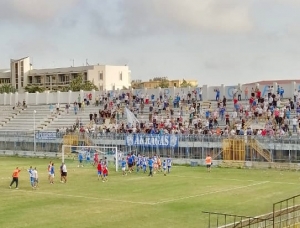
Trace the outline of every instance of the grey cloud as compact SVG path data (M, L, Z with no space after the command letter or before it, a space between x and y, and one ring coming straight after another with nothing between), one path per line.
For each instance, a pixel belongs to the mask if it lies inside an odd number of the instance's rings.
M175 33L179 31L184 32L200 32L198 31L223 32L230 33L235 32L242 33L251 31L254 27L250 13L250 9L247 3L242 3L231 0L224 1L213 0L209 1L179 0L149 0L145 1L137 0L120 0L117 6L117 13L109 11L110 21L105 20L106 13L97 9L92 9L92 20L98 25L98 32L104 35L112 35L137 36L162 33Z
M78 4L79 0L53 0L49 1L41 0L21 0L23 1L15 0L10 0L8 1L1 1L0 6L0 19L5 20L11 22L18 22L22 23L26 22L39 23L43 23L49 21L54 20L57 15L61 13L65 10L74 6Z

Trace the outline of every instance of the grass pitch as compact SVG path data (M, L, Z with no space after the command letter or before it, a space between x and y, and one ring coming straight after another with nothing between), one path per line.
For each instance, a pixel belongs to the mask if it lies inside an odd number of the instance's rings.
M78 169L76 161L66 161L68 172L68 184L60 183L59 167L61 161L53 159L56 169L55 185L50 185L47 179L47 167L49 160L43 159L8 157L0 157L0 228L35 227L85 227L89 228L96 227L120 227L124 228L131 227L173 227L207 227L208 217L201 211L210 211L252 216L272 212L272 203L299 194L299 173L289 171L213 168L211 173L207 173L205 167L194 167L174 166L170 174L164 177L161 172L152 177L142 173L132 173L125 176L110 169L108 182L98 181L95 167L88 165ZM30 166L37 167L39 174L39 186L38 190L31 190L28 171L24 170L20 173L18 190L8 188L11 180L11 175L16 166L26 169Z

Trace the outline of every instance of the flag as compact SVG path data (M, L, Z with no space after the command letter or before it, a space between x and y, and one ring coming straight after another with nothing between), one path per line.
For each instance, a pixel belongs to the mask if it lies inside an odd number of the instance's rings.
M125 109L127 118L127 122L128 126L129 126L131 127L137 125L135 124L140 122L139 121L131 111L126 107Z

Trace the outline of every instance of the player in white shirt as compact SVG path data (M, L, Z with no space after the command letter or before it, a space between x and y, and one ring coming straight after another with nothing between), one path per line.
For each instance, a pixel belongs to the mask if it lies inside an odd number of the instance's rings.
M32 174L34 179L34 188L36 189L38 186L38 172L36 168L36 167L32 170Z

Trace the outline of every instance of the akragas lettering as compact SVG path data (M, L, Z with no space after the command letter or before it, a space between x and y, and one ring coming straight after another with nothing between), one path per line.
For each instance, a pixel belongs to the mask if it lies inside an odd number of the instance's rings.
M178 146L178 137L175 135L154 135L136 134L126 135L126 145L129 146L137 146L154 147L152 146L159 147L174 147Z

